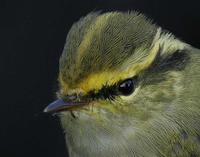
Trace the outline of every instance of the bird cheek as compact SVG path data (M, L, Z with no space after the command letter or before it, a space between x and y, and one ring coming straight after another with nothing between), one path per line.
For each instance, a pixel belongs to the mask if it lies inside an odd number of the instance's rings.
M110 104L104 100L96 100L98 101L94 101L90 102L88 106L87 107L87 108L89 112L89 113L94 114L100 114L98 115L104 114L110 110L112 106L112 104Z

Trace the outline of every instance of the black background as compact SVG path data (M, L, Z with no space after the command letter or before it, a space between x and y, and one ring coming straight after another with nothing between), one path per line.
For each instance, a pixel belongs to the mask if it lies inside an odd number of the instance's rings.
M1 93L0 100L0 157L66 157L67 153L64 142L63 134L58 119L54 116L42 113L43 108L50 102L54 100L54 94L56 90L56 79L58 71L58 63L59 57L62 51L67 33L72 24L82 16L86 15L88 12L98 10L108 11L115 10L137 10L144 13L155 21L159 25L169 30L184 41L197 47L200 47L200 7L197 0L184 1L172 0L79 0L26 0L22 1L18 0L0 0L0 79L0 89Z

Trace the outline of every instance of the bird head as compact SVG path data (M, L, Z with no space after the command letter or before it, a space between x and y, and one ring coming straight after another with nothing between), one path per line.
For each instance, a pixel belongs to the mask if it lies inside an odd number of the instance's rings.
M47 112L55 112L59 114L66 136L69 145L75 150L87 154L85 148L89 145L90 148L98 147L106 144L108 150L115 145L124 145L131 138L137 138L141 132L148 131L149 127L156 123L160 125L165 121L168 114L179 106L173 102L178 102L183 92L182 70L184 69L188 56L185 52L187 45L178 40L172 35L154 24L143 15L136 12L130 12L126 13L118 12L110 12L108 13L91 13L74 24L68 34L63 52L60 58L58 83L59 81L59 89L57 93L58 99L49 105L45 110ZM98 145L97 143L91 141L98 141ZM91 152L96 149L90 149Z

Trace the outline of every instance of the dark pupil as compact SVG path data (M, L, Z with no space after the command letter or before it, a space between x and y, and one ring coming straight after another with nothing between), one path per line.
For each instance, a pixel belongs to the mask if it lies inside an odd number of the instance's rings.
M128 79L119 84L118 89L118 91L121 93L119 94L125 95L129 95L133 92L134 88L134 84L132 79Z

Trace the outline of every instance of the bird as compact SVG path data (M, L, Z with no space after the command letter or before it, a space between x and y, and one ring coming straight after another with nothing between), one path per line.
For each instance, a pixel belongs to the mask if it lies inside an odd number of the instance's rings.
M200 157L200 50L178 38L169 31L159 26L145 15L136 11L124 11L99 12L89 12L77 22L73 24L67 35L65 45L59 61L58 84L58 90L56 93L56 100L49 104L44 110L44 112L58 115L63 129L67 149L70 157Z

